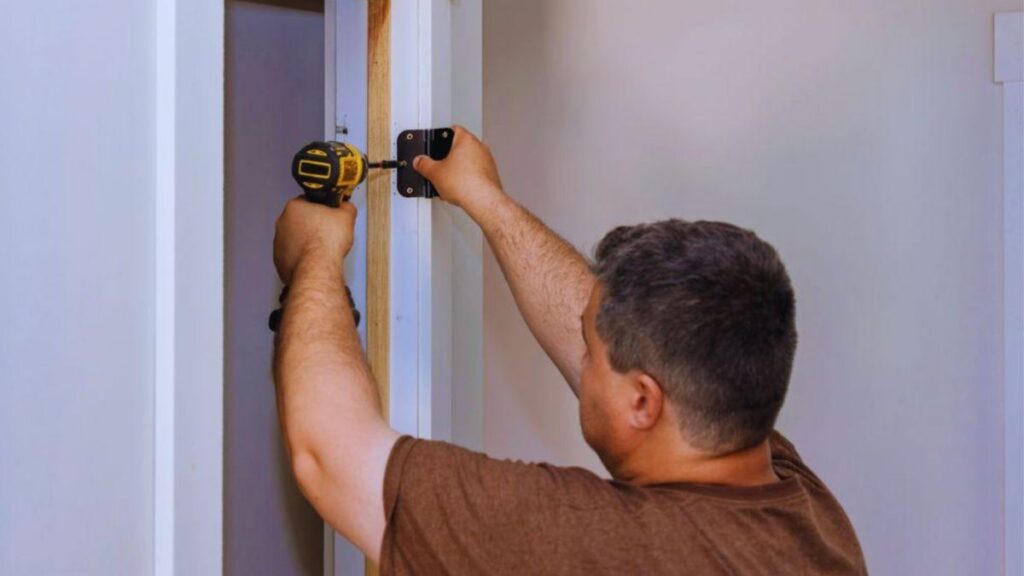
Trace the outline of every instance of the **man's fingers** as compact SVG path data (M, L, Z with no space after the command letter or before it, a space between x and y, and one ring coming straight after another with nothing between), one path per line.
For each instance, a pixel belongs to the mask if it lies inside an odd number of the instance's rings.
M425 155L420 155L415 158L413 162L413 168L419 173L429 180L434 172L435 166L438 162Z

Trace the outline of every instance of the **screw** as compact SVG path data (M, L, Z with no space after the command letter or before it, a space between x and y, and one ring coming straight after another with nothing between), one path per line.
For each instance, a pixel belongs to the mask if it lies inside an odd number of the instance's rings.
M410 187L407 187L406 191L408 195L412 195L414 192L414 188Z
M406 139L408 140L412 140L414 137L415 136L411 133L409 133L406 135Z
M442 137L447 139L449 136L449 134L447 130L446 130L442 132Z

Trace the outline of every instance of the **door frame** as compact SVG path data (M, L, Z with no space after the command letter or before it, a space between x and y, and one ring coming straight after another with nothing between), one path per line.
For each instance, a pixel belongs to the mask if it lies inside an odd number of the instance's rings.
M224 3L201 0L157 0L155 15L155 149L157 191L155 204L154 465L154 575L165 576L181 573L211 574L222 572L223 409L224 97ZM364 189L354 196L361 212L357 227L357 246L367 246L367 212L386 223L385 242L374 243L383 256L373 259L357 248L347 263L347 273L357 305L378 321L361 327L363 337L383 334L383 342L373 350L383 350L388 420L398 432L451 441L479 449L482 443L482 237L463 214L437 201L398 199L391 176L370 185L386 185L385 201L368 208ZM343 138L366 148L370 127L390 139L401 130L462 123L479 134L481 126L481 0L400 0L325 0L325 138ZM369 8L387 3L387 125L367 123ZM347 542L330 532L325 535L325 574L351 573L351 554L342 553Z
M372 176L352 197L357 207L356 246L346 263L346 275L358 308L367 312L360 332L381 391L383 408L391 426L400 433L455 442L477 449L482 448L482 235L464 214L436 200L402 198L397 194L394 173ZM325 0L325 107L324 134L327 139L347 141L368 152L372 160L394 155L394 139L401 130L462 124L478 133L482 125L482 0ZM363 559L354 548L325 524L325 576L361 572Z

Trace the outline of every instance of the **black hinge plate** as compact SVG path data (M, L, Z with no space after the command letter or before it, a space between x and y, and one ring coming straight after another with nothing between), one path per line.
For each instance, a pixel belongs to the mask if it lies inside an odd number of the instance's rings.
M441 160L446 158L451 149L454 133L451 128L433 128L435 129L411 130L403 131L399 136L397 142L397 159L401 164L397 170L397 187L400 195L411 198L431 198L439 196L433 185L412 168L414 158L420 155L426 155L435 160Z

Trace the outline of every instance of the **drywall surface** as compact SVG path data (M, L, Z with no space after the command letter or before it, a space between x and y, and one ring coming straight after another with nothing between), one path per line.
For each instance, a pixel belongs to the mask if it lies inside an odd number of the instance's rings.
M6 2L0 24L0 238L0 540L0 573L5 575L74 574L78 575L147 574L153 570L154 196L154 2L112 0L99 7L97 2Z
M290 175L290 160L295 151L310 141L322 139L324 80L324 22L322 13L260 3L231 0L227 3L226 98L226 220L225 457L224 575L274 574L282 576L322 574L323 524L296 487L279 431L270 367L274 337L267 327L267 316L276 305L280 287L272 261L273 225L285 202L300 192Z
M796 286L800 340L789 399L779 425L844 503L859 533L871 571L883 574L993 574L1002 571L1003 417L1002 338L1001 95L992 81L992 13L1022 8L1013 0L815 2L802 0L761 3L716 0L615 2L610 0L507 0L486 3L484 14L484 128L509 192L587 253L605 231L618 224L673 218L727 220L753 229L779 249ZM494 259L485 258L485 448L494 455L600 467L578 432L575 401L520 320Z

